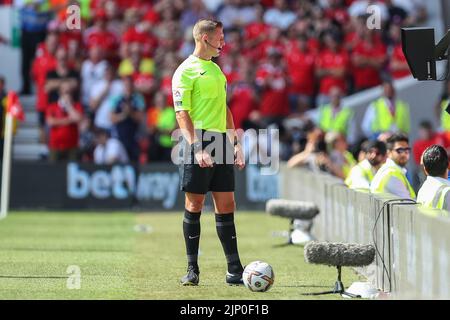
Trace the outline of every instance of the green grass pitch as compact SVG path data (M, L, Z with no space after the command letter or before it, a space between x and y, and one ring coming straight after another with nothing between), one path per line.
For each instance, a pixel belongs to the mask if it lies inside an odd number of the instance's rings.
M121 213L85 213L13 212L5 219L0 221L0 299L206 299L267 300L290 299L342 299L337 295L309 297L300 294L332 289L336 278L335 268L307 264L304 260L302 246L275 247L286 239L272 237L272 232L287 230L288 221L259 212L237 212L236 217L239 250L243 264L256 260L265 261L272 265L275 273L275 284L269 291L264 293L254 293L243 287L230 287L225 284L226 263L220 242L216 234L213 214L207 212L202 215L202 228L199 263L201 270L199 287L181 287L178 282L186 268L184 240L182 234L182 213L153 213L143 214ZM68 266L78 266L80 271L80 289L68 289L73 277L68 271ZM343 281L346 286L361 279L352 269L343 268ZM149 225L148 232L136 231L135 225Z

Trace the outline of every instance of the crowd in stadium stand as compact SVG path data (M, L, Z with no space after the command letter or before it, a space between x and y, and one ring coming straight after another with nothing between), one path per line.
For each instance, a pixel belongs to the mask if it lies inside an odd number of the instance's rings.
M176 127L172 101L171 79L175 68L193 52L192 26L198 19L213 17L223 22L226 44L218 61L228 80L228 104L233 114L236 127L244 129L273 128L280 129L281 159L287 160L300 152L307 152L304 161L310 161L314 150L324 150L327 142L333 149L317 159L321 167L340 162L347 157L348 144L360 146L350 131L325 135L327 128L320 129L320 120L309 117L307 111L316 110L345 96L381 84L384 79L398 79L410 75L400 42L400 27L413 26L423 21L427 14L422 0L311 0L307 1L283 0L125 0L80 0L82 22L80 30L67 30L66 7L79 1L44 0L2 1L7 4L14 2L25 19L22 24L23 94L31 94L33 85L37 99L36 108L40 115L41 141L48 144L50 160L74 159L110 163L130 160L145 163L170 160L170 134ZM373 17L367 12L368 5L376 5L381 15L380 29L369 29L366 24ZM340 177L345 173L336 167L332 171ZM309 118L318 126L313 126Z

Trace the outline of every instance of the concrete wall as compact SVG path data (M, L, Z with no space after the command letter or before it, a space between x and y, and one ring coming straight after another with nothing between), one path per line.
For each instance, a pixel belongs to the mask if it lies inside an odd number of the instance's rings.
M21 52L19 48L14 48L8 45L0 44L0 74L6 78L7 84L7 88L11 90L19 91L21 88L21 77L20 66ZM11 34L13 21L13 9L8 6L0 6L0 35L9 40L13 39Z
M313 173L304 169L288 169L282 166L280 177L280 192L281 198L314 202L320 207L320 213L316 219L312 232L320 240L369 244L376 245L379 252L373 264L357 270L382 291L392 293L394 298L437 299L450 299L450 284L449 280L450 268L449 260L450 252L450 218L440 218L427 215L416 205L391 204L384 206L385 202L394 198L390 196L376 196L366 193L349 190L340 180L325 174ZM449 214L434 209L431 214Z

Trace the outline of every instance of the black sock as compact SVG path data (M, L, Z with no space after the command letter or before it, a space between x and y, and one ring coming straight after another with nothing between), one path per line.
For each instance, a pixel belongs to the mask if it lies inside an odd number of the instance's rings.
M199 269L198 264L198 253L200 233L201 228L200 227L200 220L201 212L197 213L193 213L186 210L185 211L183 222L183 231L185 240L187 257L188 262L188 266L193 266L196 271L200 270Z
M236 273L240 272L244 269L241 264L238 252L237 245L236 233L234 221L234 213L226 214L217 214L217 212L215 216L216 220L216 229L224 251L227 261L228 268L228 272L232 273Z

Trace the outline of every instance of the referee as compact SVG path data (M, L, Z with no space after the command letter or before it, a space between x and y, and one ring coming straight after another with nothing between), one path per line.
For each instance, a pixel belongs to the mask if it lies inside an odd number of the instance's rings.
M185 211L183 223L183 232L186 246L188 267L187 273L181 280L181 285L198 285L199 279L198 252L200 236L200 218L206 194L211 190L215 208L216 230L224 251L227 262L226 284L235 285L242 284L243 268L239 258L234 220L235 201L234 196L234 165L243 170L245 165L242 149L238 141L231 113L226 104L226 79L219 66L210 59L219 56L225 43L222 22L202 19L197 22L192 30L195 41L195 50L175 71L172 81L172 85L176 118L187 146L184 158L184 163L180 165L180 189L185 192Z

